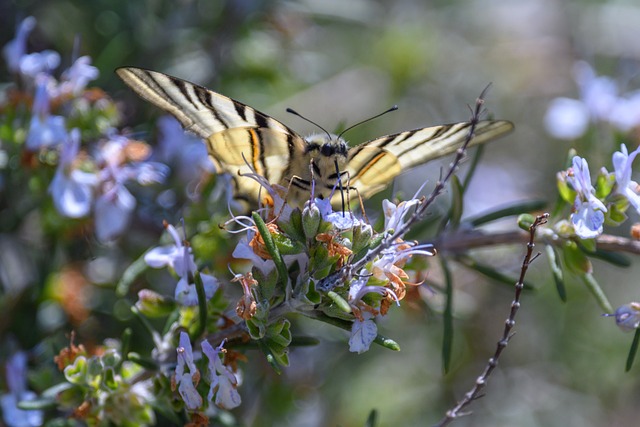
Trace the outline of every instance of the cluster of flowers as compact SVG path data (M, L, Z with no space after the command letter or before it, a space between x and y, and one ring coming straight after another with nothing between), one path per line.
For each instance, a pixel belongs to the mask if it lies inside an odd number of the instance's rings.
M144 186L165 181L171 169L165 164L175 164L177 175L186 182L190 182L206 171L212 171L213 166L206 159L206 149L198 140L185 136L174 119L165 118L159 122L161 136L158 153L152 158L152 151L148 145L119 134L115 127L119 119L116 105L100 89L87 89L87 84L100 75L88 56L81 56L56 79L54 73L61 63L61 57L57 52L49 50L27 54L27 38L37 23L33 17L28 17L19 25L15 38L4 47L3 52L8 68L16 77L18 85L11 89L8 97L0 108L12 127L25 128L25 132L14 132L14 145L2 144L2 158L8 159L18 152L27 166L36 167L38 163L57 163L55 174L48 187L56 209L63 216L69 218L83 218L93 215L96 237L102 242L111 242L126 230L136 206L136 199L125 185L132 181ZM93 144L82 145L84 140L97 141ZM165 195L160 202L176 198Z
M603 224L618 225L627 219L625 212L631 204L640 214L640 197L637 192L640 188L636 182L631 180L632 166L634 160L640 151L640 147L629 154L626 146L622 144L620 150L614 153L612 161L615 172L608 172L604 167L600 169L596 182L596 187L592 185L591 177L587 160L575 155L572 160L572 167L565 171L558 173L558 187L563 200L574 205L571 220L575 234L582 239L592 239L603 233Z
M194 336L232 336L238 332L262 343L261 347L276 365L287 365L291 335L286 314L299 313L350 330L349 350L358 353L366 352L378 336L375 318L386 315L393 304L398 304L406 295L408 286L420 285L408 282L409 276L404 269L405 263L414 256L431 256L435 252L431 245L423 245L396 239L363 267L353 279L328 291L317 289L319 282L331 273L366 256L397 229L403 226L405 218L422 200L414 199L396 204L384 200L384 230L377 234L372 226L350 212L334 212L329 200L313 199L306 202L303 209L293 207L284 200L285 189L269 183L258 174L248 174L260 183L269 194L269 205L250 216L233 216L225 226L240 225L230 232L245 234L233 251L234 259L250 261L251 270L241 274L233 274L232 282L239 282L244 293L236 304L235 317L220 313ZM171 224L165 226L174 243L152 249L143 258L153 268L169 267L177 277L174 298L180 316L175 326L192 331L198 318L193 310L214 313L213 306L219 304L221 283L211 275L198 271L191 247ZM177 364L172 382L192 416L203 417L212 401L219 408L230 409L240 404L241 399L236 389L240 382L236 367L231 368L221 362L217 355L222 350L223 342L215 351L206 339L201 342L202 351L209 360L209 391L205 400L196 387L200 378L194 359L189 335L182 331L177 349ZM138 310L152 317L167 300L146 288L139 292ZM397 345L387 339L386 347L397 349Z
M598 76L588 63L580 61L574 65L574 76L579 89L580 99L573 99L565 97L560 97L553 100L548 108L545 118L545 125L550 134L557 138L570 140L578 138L586 133L590 122L607 124L624 133L640 125L640 91L635 91L621 95L616 81L610 77Z

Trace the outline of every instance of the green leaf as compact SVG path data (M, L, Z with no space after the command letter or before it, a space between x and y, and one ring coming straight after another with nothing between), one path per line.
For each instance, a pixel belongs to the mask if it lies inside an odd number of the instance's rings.
M265 245L275 264L279 282L285 287L288 281L288 274L286 266L275 243L274 242L270 233L265 223L257 212L252 212L252 218L260 234L264 241Z
M447 214L443 219L441 225L441 229L448 225L454 230L459 227L461 218L463 211L463 196L464 194L462 185L457 175L453 175L450 180L451 184L451 205Z
M142 273L146 271L149 267L144 260L145 253L133 262L124 272L121 278L117 284L115 292L117 297L123 297L127 295L132 284Z
M374 408L369 414L369 415L365 423L364 427L375 427L377 422L377 412Z
M640 329L636 329L633 341L628 354L625 367L626 372L630 371L633 365L639 344L640 344Z
M451 360L454 331L453 326L453 282L450 270L444 257L440 257L442 268L444 273L445 283L445 295L446 301L443 316L443 332L442 353L443 369L445 373L449 372Z
M489 278L500 283L513 287L518 279L499 272L492 266L478 262L472 258L467 256L460 256L455 259L464 265ZM534 290L535 288L529 281L525 281L523 285L523 290Z
M560 298L565 303L567 300L566 288L564 282L564 277L563 272L558 260L556 250L550 245L546 245L545 250L557 291Z
M534 211L538 211L543 209L547 206L547 202L543 200L530 200L532 201L519 202L508 205L494 211L467 219L466 222L470 223L473 227L476 227L505 217L517 215ZM533 215L529 215L533 218Z
M610 195L614 185L615 185L615 175L612 173L606 173L601 169L596 178L595 187L596 191L595 194L598 199L604 200Z
M588 289L595 298L602 310L606 313L613 313L614 311L611 305L606 296L592 274L587 273L587 274L580 275Z
M560 248L564 262L569 270L579 275L589 274L593 271L591 263L583 251L578 246L574 241L566 241L564 245Z

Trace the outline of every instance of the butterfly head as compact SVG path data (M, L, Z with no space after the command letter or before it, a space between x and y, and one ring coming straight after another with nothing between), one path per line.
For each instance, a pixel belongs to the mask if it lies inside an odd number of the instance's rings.
M347 153L349 148L347 142L342 138L333 134L315 134L306 138L307 144L307 153L314 162L317 163L321 170L330 170L335 171L335 164L342 170L346 163L347 157ZM330 165L330 169L323 168L323 165Z

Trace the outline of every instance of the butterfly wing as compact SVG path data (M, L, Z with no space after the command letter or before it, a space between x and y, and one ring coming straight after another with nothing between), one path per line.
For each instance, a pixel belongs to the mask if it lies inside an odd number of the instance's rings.
M220 172L227 172L235 176L239 172L250 172L246 161L261 175L273 183L279 183L292 167L292 161L303 158L307 148L304 139L280 122L242 103L190 82L158 72L132 67L125 67L115 70L119 77L141 97L176 117L185 129L194 133L205 140L210 157ZM259 187L256 182L248 178L235 180L238 193L245 193L252 199L256 201Z
M351 148L348 153L348 164L347 168L350 178L350 185L358 188L362 197L367 198L386 187L391 180L407 169L454 152L461 147L468 136L470 123L465 122L418 129L381 137ZM513 123L506 121L480 121L476 126L474 136L469 145L477 145L507 134L513 130Z

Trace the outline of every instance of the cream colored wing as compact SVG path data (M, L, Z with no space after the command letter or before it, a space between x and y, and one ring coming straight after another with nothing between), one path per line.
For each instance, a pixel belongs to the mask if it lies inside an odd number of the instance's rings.
M350 185L357 188L362 196L366 198L385 188L396 176L410 168L454 152L461 147L468 135L470 123L466 122L412 130L386 136L369 141L350 149L348 155L348 170L350 178ZM506 121L482 121L477 124L473 138L469 145L477 145L505 135L513 130L513 123Z

